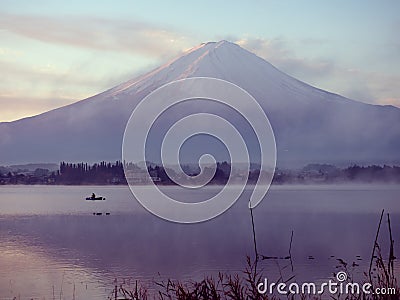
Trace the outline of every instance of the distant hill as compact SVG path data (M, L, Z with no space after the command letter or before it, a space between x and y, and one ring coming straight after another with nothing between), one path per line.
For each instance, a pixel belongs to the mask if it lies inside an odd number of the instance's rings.
M24 171L28 171L32 172L36 170L37 169L46 169L50 171L51 172L59 170L59 164L51 163L32 163L30 164L14 165L6 166L2 166L0 170L4 173L5 171L9 172L9 171L13 172Z

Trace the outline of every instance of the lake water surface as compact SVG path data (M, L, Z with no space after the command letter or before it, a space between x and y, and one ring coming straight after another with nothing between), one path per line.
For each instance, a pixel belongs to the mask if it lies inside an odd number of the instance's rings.
M240 272L246 267L246 255L254 256L251 221L247 203L251 188L247 189L235 205L222 215L212 220L198 224L177 224L162 220L146 211L132 196L128 187L95 186L1 186L0 191L0 299L24 298L49 299L107 299L112 291L115 279L128 285L138 280L152 290L155 282L168 278L185 280L202 278L222 271L231 272ZM323 280L330 277L339 270L337 258L359 265L351 268L354 276L363 279L363 272L367 271L381 209L390 214L394 241L400 240L400 186L349 186L273 186L264 200L254 211L258 248L259 252L266 256L285 257L288 253L291 233L293 229L292 255L293 271L288 266L290 261L282 259L264 260L261 264L265 276L274 281L282 274L286 279L295 274L297 281ZM387 219L385 215L379 240L386 256L388 242ZM201 196L187 191L184 197L195 201L219 191L217 187L209 187ZM84 201L93 192L108 199L102 202ZM168 193L181 193L173 187L166 187ZM110 215L93 216L94 212L110 213ZM398 260L395 268L400 269Z

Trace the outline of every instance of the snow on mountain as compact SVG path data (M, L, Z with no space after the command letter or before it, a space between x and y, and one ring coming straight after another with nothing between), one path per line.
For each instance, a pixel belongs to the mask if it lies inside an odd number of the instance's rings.
M165 84L174 80L199 76L219 78L229 81L243 88L256 98L270 119L276 137L278 153L278 166L294 166L312 162L349 163L355 162L368 163L391 163L400 161L400 109L392 106L382 106L366 104L318 89L285 74L263 59L233 43L223 41L203 44L190 50L174 60L148 73L126 82L90 98L32 117L6 123L0 123L0 164L40 162L116 160L121 158L121 146L124 129L129 116L137 104L152 91ZM172 110L176 119L196 109L201 110L217 109L221 114L230 117L232 113L225 109L200 100L192 106L183 105L180 110ZM243 132L251 132L239 117L235 116L235 125L243 128ZM194 149L200 152L206 149L198 142ZM164 132L160 131L153 136L161 138ZM257 147L250 141L250 148ZM149 154L156 156L155 151Z

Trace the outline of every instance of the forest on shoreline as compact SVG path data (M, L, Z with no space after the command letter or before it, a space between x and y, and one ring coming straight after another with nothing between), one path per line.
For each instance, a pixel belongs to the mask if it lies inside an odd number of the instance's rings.
M62 185L126 185L127 181L124 171L124 164L120 161L112 162L103 162L91 164L85 163L71 163L61 162L58 170L53 171L43 168L37 168L33 170L24 169L10 170L5 167L0 167L0 185L9 185L22 184L31 185L35 184ZM310 164L298 170L276 169L273 178L273 184L325 184L348 183L389 183L400 184L400 166L376 165L364 166L354 165L343 168L339 168L333 165L327 164ZM147 171L139 169L135 164L129 164L125 165L125 170L135 170L134 177L129 181L139 185L144 185L153 182L160 185L173 185L175 184L168 176L164 167L150 163L147 166ZM225 184L230 176L231 170L230 164L226 162L218 163L216 170L210 184ZM260 173L260 169L252 168L248 175L248 184L256 183ZM199 167L187 166L181 166L187 175L192 176L199 174ZM232 174L237 177L247 175L242 171L236 170Z

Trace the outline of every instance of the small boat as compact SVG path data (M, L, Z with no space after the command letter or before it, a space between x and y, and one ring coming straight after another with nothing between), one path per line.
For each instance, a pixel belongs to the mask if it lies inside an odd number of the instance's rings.
M106 200L106 198L102 197L87 197L86 200L90 200L94 201L99 200Z
M106 200L106 198L104 197L96 197L96 196L93 192L91 196L92 197L87 197L86 200L90 200L94 201L99 200Z

